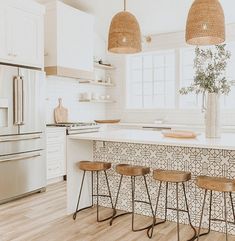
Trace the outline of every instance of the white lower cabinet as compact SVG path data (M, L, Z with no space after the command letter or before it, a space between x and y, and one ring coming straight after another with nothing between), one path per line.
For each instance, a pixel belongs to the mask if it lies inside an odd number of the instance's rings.
M65 128L55 127L47 127L47 180L62 177L66 175L66 130Z

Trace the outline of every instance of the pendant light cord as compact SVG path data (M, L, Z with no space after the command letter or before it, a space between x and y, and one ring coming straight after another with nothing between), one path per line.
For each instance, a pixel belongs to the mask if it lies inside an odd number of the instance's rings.
M126 11L126 0L124 0L124 11Z

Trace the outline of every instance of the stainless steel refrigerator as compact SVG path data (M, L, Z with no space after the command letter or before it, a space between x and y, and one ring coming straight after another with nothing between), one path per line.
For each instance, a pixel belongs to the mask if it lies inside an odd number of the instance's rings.
M44 72L40 71L22 68L0 65L0 203L6 202L32 192L45 190L46 182L46 166L45 143L45 118L44 114L45 110L44 95L45 76Z

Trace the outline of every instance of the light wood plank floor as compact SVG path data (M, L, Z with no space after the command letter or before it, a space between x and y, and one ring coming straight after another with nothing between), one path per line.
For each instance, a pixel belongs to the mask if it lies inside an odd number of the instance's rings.
M72 216L66 216L66 186L64 182L47 187L47 192L33 195L7 204L0 205L0 241L145 241L149 240L146 236L146 231L134 233L130 231L131 227L131 218L129 215L121 217L115 221L112 227L108 226L108 222L100 223L96 223L96 210L94 209L87 210L79 214L76 221L72 220ZM152 240L165 241L176 241L176 224L168 222L156 228ZM225 240L225 236L223 234L212 232L211 235L200 239L202 241L221 241ZM191 234L190 228L185 225L181 225L181 235L182 241L187 240ZM138 216L136 219L136 225L144 225L152 219L142 216ZM108 214L112 210L106 209L102 209L102 215ZM229 241L235 241L235 237L231 236Z

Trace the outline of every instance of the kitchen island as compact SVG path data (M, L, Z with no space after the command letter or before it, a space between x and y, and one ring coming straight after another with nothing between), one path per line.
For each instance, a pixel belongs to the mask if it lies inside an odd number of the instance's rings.
M195 184L195 179L198 175L223 176L230 178L235 178L235 134L223 134L220 139L206 139L202 133L196 139L181 139L165 138L159 131L129 130L114 130L94 133L74 135L68 136L67 145L67 189L68 213L71 214L75 210L82 174L76 167L76 163L81 160L89 160L111 162L113 167L108 173L113 198L115 198L118 184L120 176L115 173L115 165L122 163L149 166L151 170L159 168L169 170L179 170L190 171L192 174L192 180L186 184L186 189L193 225L198 226L202 202L204 191L197 188ZM119 209L129 211L131 210L131 184L129 179L125 178L120 195L120 201L117 207ZM218 215L223 213L224 206L219 193L213 201L212 213L219 219ZM81 207L91 204L90 192L90 179L88 175L85 182L86 184L81 202ZM147 178L153 204L155 206L158 183L152 179L152 173ZM143 186L142 180L136 180L136 194L137 198L145 199L145 193L141 191ZM176 207L175 196L175 187L170 184L169 197L169 206ZM150 215L150 210L144 205L142 206L136 205L136 212L145 215ZM212 229L218 231L223 232L224 228L224 224L218 222L212 224ZM163 198L160 202L158 217L163 218L164 214L164 202ZM176 213L172 210L168 210L168 221L176 221ZM104 199L100 200L102 206L110 207L108 200ZM101 189L100 192L107 190L102 176L99 180L105 185L100 185ZM187 223L187 219L184 213L180 217L180 223ZM235 226L231 226L229 230L231 234L235 234ZM228 214L231 221L232 219L232 214ZM184 198L181 192L180 197ZM205 222L202 226L206 226Z

